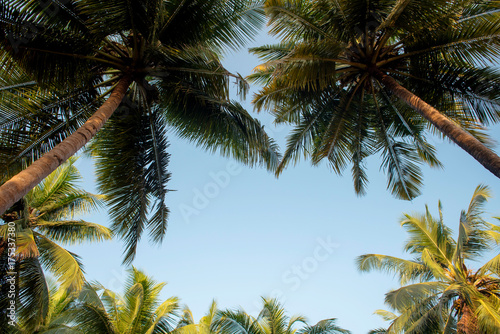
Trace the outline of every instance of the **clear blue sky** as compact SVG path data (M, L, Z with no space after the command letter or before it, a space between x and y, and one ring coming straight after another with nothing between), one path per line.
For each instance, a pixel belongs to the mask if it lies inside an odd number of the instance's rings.
M242 308L255 316L261 308L260 296L279 296L289 314L303 314L313 324L322 319L337 318L339 325L355 334L361 334L387 324L372 313L384 307L384 294L399 284L389 276L381 273L360 274L355 268L355 257L367 253L377 253L403 257L402 247L407 235L398 223L403 213L423 212L426 203L437 216L437 203L440 198L444 208L444 219L451 228L457 229L460 210L465 209L476 186L480 184L490 185L495 197L487 204L488 218L500 214L500 181L455 145L436 138L434 142L445 169L424 169L424 194L411 202L394 199L386 189L386 177L380 170L377 158L368 161L370 183L367 196L357 197L354 192L349 169L342 178L330 171L326 164L315 168L307 161L288 168L279 179L262 169L251 169L227 159L208 153L170 134L170 146L172 179L168 187L177 191L168 193L167 202L171 212L167 234L161 246L151 246L144 237L133 264L158 280L168 282L162 293L162 297L177 296L191 308L197 320L204 315L212 300L216 299L220 308ZM120 293L127 269L121 265L123 247L120 240L70 248L83 258L88 280L97 280L110 289ZM225 65L230 71L248 75L259 62L244 51L226 57ZM286 128L275 128L269 115L254 114L283 148ZM78 165L86 181L84 185L87 190L95 191L90 161L80 158ZM104 211L86 218L95 222L108 225L107 215ZM252 45L262 45L272 41L263 34ZM500 140L497 127L490 131L494 139ZM252 111L249 101L243 104Z

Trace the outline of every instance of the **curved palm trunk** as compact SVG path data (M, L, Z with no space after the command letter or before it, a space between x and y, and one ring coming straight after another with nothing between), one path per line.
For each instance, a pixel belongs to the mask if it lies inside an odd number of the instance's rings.
M426 119L441 131L445 135L458 145L487 169L500 179L500 157L494 152L483 144L469 133L458 126L439 111L399 84L391 77L377 69L373 69L370 73L395 95L401 99L418 112Z
M89 141L101 128L117 108L125 95L132 80L129 76L125 76L120 80L108 99L103 104L81 127L48 152L25 169L0 186L0 215L2 214L26 194L65 161L73 155Z

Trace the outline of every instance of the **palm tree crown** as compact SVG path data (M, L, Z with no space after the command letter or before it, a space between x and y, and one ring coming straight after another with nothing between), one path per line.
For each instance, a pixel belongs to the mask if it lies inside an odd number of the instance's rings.
M303 316L299 316L288 317L283 308L277 300L263 298L263 307L257 318L253 318L242 310L234 311L230 310L220 311L214 323L214 331L223 334L350 334L348 330L343 329L336 325L336 319L327 319L320 321L315 325L307 325L306 320ZM305 326L299 329L295 326L301 323Z
M420 165L424 162L434 166L440 166L433 146L425 139L425 130L428 124L455 142L500 178L500 158L488 148L482 126L499 121L499 71L489 66L497 63L500 47L500 17L498 1L425 0L421 1L393 0L386 1L346 0L266 0L265 7L269 18L270 32L282 39L279 44L250 49L266 62L256 68L250 78L266 86L255 96L254 103L258 109L271 109L277 123L287 123L295 126L288 139L287 149L278 170L278 174L291 162L303 156L310 156L315 164L326 158L335 172L342 173L350 162L356 192L363 195L368 181L365 170L365 160L369 156L379 152L382 156L381 168L388 174L388 188L399 198L410 199L418 195L422 180Z
M121 296L99 284L85 285L80 294L65 317L65 321L75 330L82 333L111 334L170 334L174 328L179 306L177 297L171 297L162 302L159 295L166 283L158 283L142 271L132 267L129 271L129 276L125 284L125 293Z
M251 165L263 164L270 169L276 168L279 159L277 148L258 121L250 116L241 105L229 98L230 80L235 80L243 94L248 86L239 75L228 72L222 65L220 60L223 49L240 47L261 26L264 13L255 0L153 0L137 1L115 0L80 0L39 2L33 1L10 0L2 2L0 9L0 56L23 69L13 73L24 73L42 88L54 93L42 95L39 109L31 107L28 114L8 108L1 126L5 157L0 160L14 163L29 154L36 156L51 150L25 170L0 187L0 209L10 207L14 198L40 181L53 168L73 154L90 140L100 128L105 127L89 148L97 163L98 186L106 196L114 223L113 228L126 242L125 261L130 262L143 231L147 229L153 242L160 242L165 234L169 211L164 202L168 190L166 186L170 176L167 170L168 160L166 133L168 129L202 147ZM25 98L27 89L13 77L6 85L6 91ZM29 131L36 128L41 118L52 120L41 135ZM102 103L101 107L91 116L91 107ZM27 33L26 26L32 27L37 33ZM28 136L12 136L28 131ZM103 126L115 111L115 115Z
M476 270L469 269L469 260L477 261L488 251L493 250L500 242L500 226L486 222L482 217L484 204L489 196L488 188L484 186L477 186L467 211L462 211L460 220L457 240L452 239L452 230L444 224L440 206L439 219L434 218L427 209L424 215L405 215L401 223L410 235L404 249L413 256L413 261L379 254L366 254L357 259L358 266L361 271L380 270L394 273L399 277L403 287L386 294L386 303L399 313L399 316L392 316L383 310L378 313L393 321L387 333L455 333L496 333L500 328L500 254L496 255Z

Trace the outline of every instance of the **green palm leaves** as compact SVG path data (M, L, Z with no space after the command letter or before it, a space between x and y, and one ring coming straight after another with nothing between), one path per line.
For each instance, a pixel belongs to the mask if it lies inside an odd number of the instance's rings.
M418 195L422 182L421 163L440 166L433 147L426 139L426 129L430 123L446 136L453 140L495 174L499 175L500 159L483 144L482 125L498 122L498 90L499 80L498 71L488 66L498 61L500 21L497 1L322 1L268 0L265 4L271 33L281 39L281 43L250 49L266 63L257 67L249 78L266 86L255 96L254 103L258 109L269 109L274 115L277 123L285 123L293 126L284 157L278 169L279 174L290 163L304 156L310 157L314 165L325 159L336 173L342 173L350 163L356 192L363 195L368 181L365 170L366 157L376 154L382 155L381 167L388 176L388 188L397 198L410 199ZM438 108L439 112L423 100Z
M444 223L439 204L439 220L432 216L428 209L421 215L405 215L401 223L410 235L405 245L405 251L413 255L414 260L406 260L383 255L371 254L364 255L358 258L358 266L361 271L382 270L399 276L402 287L386 294L386 303L401 315L391 317L392 322L387 333L419 333L423 331L431 333L451 333L456 330L460 333L492 333L498 330L500 323L500 297L499 293L500 283L500 256L496 255L476 271L469 269L467 260L477 260L500 243L499 227L482 219L483 205L490 195L487 186L477 186L467 210L462 211L459 226L458 237L454 241L452 231ZM387 311L378 311L387 318Z
M156 282L139 270L132 268L129 272L128 280L125 284L125 293L122 297L99 284L93 284L86 283L81 290L68 293L67 289L52 287L50 293L49 312L43 316L43 324L36 329L27 328L26 324L22 324L15 333L85 333L108 334L166 334L172 331L178 307L178 299L174 296L162 302L158 296L165 284Z

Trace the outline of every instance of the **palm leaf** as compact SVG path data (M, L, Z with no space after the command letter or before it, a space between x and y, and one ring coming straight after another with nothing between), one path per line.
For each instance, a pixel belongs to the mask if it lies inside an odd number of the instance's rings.
M401 285L406 284L406 283L420 278L423 280L430 277L429 269L421 263L384 255L374 254L367 254L360 256L356 259L358 270L365 272L368 272L372 270L379 270L399 275Z
M112 230L126 241L126 246L124 262L131 262L135 255L135 250L144 230L148 227L151 241L160 242L164 236L169 212L164 203L167 191L166 184L170 178L170 173L166 171L169 155L166 151L168 145L165 136L165 125L163 115L156 113L144 115L140 106L132 101L126 100L129 104L130 108L124 103L116 116L107 123L105 130L98 135L91 147L92 153L96 161L96 170L98 186L101 192L106 195L106 200L109 204L111 217L113 221Z
M105 240L110 240L112 237L112 233L110 229L104 226L97 224L81 220L65 221L52 221L38 220L36 226L40 232L52 240L58 242L70 244L79 243L84 241L97 242Z
M165 301L156 309L153 317L149 321L150 324L146 325L147 330L145 334L166 334L171 332L173 328L173 315L178 308L178 298L172 297Z
M57 278L63 288L68 288L73 290L77 290L81 288L84 282L83 266L76 255L66 250L50 240L46 237L34 231L34 234L38 248L40 251L40 261L44 267L50 270Z
M30 258L26 258L20 261L18 269L19 289L19 314L24 323L26 330L30 331L34 331L39 328L42 324L49 311L49 291L42 268L38 259L32 257Z

